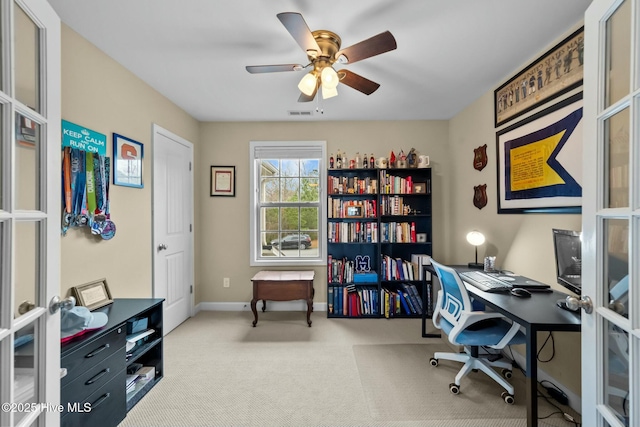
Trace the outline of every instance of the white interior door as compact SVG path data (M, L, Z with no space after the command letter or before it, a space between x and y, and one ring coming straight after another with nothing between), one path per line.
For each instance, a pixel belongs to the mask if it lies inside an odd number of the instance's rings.
M193 144L154 124L153 149L153 173L154 273L153 283L154 297L165 298L163 328L165 335L192 315L193 303L193 234L192 230L193 218Z
M585 175L583 215L583 296L588 295L592 299L593 310L592 314L582 313L582 370L583 426L640 426L640 113L640 0L594 0L585 14L585 44L584 103L585 131L584 170L597 172Z
M61 162L60 71L60 20L46 0L0 1L0 33L2 37L0 61L0 401L3 405L0 414L0 426L59 426L60 412L42 410L38 403L58 404L60 397L60 321L58 313L53 314L48 310L49 301L60 291L60 224L61 212L60 189Z

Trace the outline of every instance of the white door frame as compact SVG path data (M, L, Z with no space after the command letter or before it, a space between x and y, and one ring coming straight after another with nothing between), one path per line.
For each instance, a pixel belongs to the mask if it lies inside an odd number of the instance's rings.
M193 143L169 131L154 123L152 126L152 141L155 141L158 135L162 135L165 137L189 148L190 152L190 163L192 172L190 175L190 185L191 191L189 192L190 218L191 229L189 246L191 256L189 262L189 270L190 280L192 288L190 293L189 310L189 317L192 317L194 313L195 297L194 252L194 190L193 174L194 169L193 152L194 148ZM156 286L155 274L156 270L158 252L157 247L160 243L155 233L155 201L153 195L155 188L152 192L152 249L153 268L153 296L158 297L160 293ZM154 155L152 175L153 177L153 172L156 168L156 158ZM157 185L154 179L153 186ZM165 330L164 334L170 331Z
M60 403L60 312L52 314L48 307L52 298L60 294L60 282L61 168L61 102L61 41L61 26L59 18L46 0L17 0L1 2L1 28L4 42L2 48L2 90L0 100L2 107L2 132L0 144L3 177L0 190L5 196L0 207L0 243L2 255L0 262L0 392L1 403L17 403L14 388L15 363L14 334L25 327L34 326L33 354L34 358L34 396L25 402L46 403L52 407ZM38 29L38 59L35 66L39 85L36 95L40 100L39 112L33 110L34 106L23 105L16 97L15 59L17 55L15 45L15 10L21 8ZM39 124L40 134L34 148L36 166L40 172L34 188L38 193L39 207L34 210L20 210L17 204L18 165L16 159L15 116L17 112ZM40 224L36 243L38 262L34 276L35 308L17 317L19 301L15 299L16 291L20 284L16 283L16 224L19 220L27 224ZM38 406L23 410L19 422L15 412L3 410L0 414L0 424L11 426L59 426L61 413Z
M607 403L607 389L611 386L605 382L609 368L605 365L611 356L607 354L610 348L608 342L612 336L606 325L615 326L628 335L628 393L626 398L630 416L629 425L638 425L640 420L640 303L637 295L640 290L640 197L640 65L640 24L640 0L593 0L585 14L584 115L584 134L583 169L595 173L585 174L582 217L583 229L582 295L591 297L594 311L590 314L582 312L582 420L584 426L603 426L604 422L613 427L625 426ZM627 17L631 23L629 53L631 57L630 83L633 90L610 106L604 109L605 72L608 68L605 53L607 34L606 22L624 1L631 5L632 16ZM628 109L630 118L629 141L629 203L627 207L611 208L605 201L607 185L611 189L608 173L606 144L612 145L606 138L604 122L624 109ZM609 284L605 277L607 267L604 260L608 253L605 220L618 219L628 221L628 258L629 262L628 319L614 311L609 305Z

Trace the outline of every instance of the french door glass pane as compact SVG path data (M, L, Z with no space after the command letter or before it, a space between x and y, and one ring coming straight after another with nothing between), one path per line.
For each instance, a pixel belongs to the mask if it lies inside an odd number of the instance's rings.
M4 187L3 183L5 182L5 175L8 171L4 167L5 162L4 161L6 155L5 150L5 144L0 144L0 210L7 210L9 206L5 206L5 197L3 189ZM4 117L4 104L0 104L0 117ZM0 135L4 135L3 124L3 120L0 120ZM1 61L0 62L0 70L2 70ZM1 80L1 71L0 73L0 82ZM0 23L1 21L1 13L0 15Z
M40 29L19 6L15 3L14 11L15 33L15 97L19 101L36 111L41 113L40 98Z
M39 280L40 269L41 227L39 222L29 221L17 221L15 225L15 298L14 300L16 312L14 314L14 318L29 311L29 304L42 305L38 290L40 285Z
M616 415L624 425L629 426L629 392L630 388L629 379L629 337L626 331L623 330L604 319L606 332L605 359L605 402Z
M16 186L16 208L20 210L40 210L40 174L42 169L41 164L40 152L41 134L41 126L28 118L19 113L16 113L16 148L15 152L16 166L15 174Z
M37 374L38 366L37 353L37 344L39 340L37 322L32 323L17 331L14 337L14 403L40 403L36 398L38 393ZM15 419L15 425L29 412L18 411L14 413Z
M604 266L606 293L604 300L609 302L609 308L628 319L630 306L628 299L629 277L628 278L629 268L629 244L628 240L629 224L627 220L621 219L606 219L604 222L604 227L606 242L605 255L606 253L605 264Z
M605 176L608 177L608 184L605 188L605 206L610 208L629 207L629 177L630 171L629 167L630 141L629 135L630 123L630 118L629 109L626 108L606 120L604 124L605 135L604 136L607 159L605 166L607 169Z
M630 92L630 54L631 50L630 46L631 38L631 0L626 0L621 4L610 18L606 21L606 29L607 33L606 42L605 94L605 109L615 103Z

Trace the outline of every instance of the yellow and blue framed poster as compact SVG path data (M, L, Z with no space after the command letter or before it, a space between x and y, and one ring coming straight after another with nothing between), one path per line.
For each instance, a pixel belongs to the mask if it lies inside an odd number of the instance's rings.
M143 144L113 132L113 184L116 185L138 188L143 188L143 181L142 177L143 169Z
M498 213L580 213L582 201L582 126L583 120L582 93L578 93L526 119L496 133L498 174Z

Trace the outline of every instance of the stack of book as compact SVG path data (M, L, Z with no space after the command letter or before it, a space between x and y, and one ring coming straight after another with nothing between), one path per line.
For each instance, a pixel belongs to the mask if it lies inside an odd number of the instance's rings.
M350 317L355 317L373 315L378 315L378 309L379 297L377 287L371 286L356 286L352 284L342 286L329 286L328 291L328 311L331 315Z

